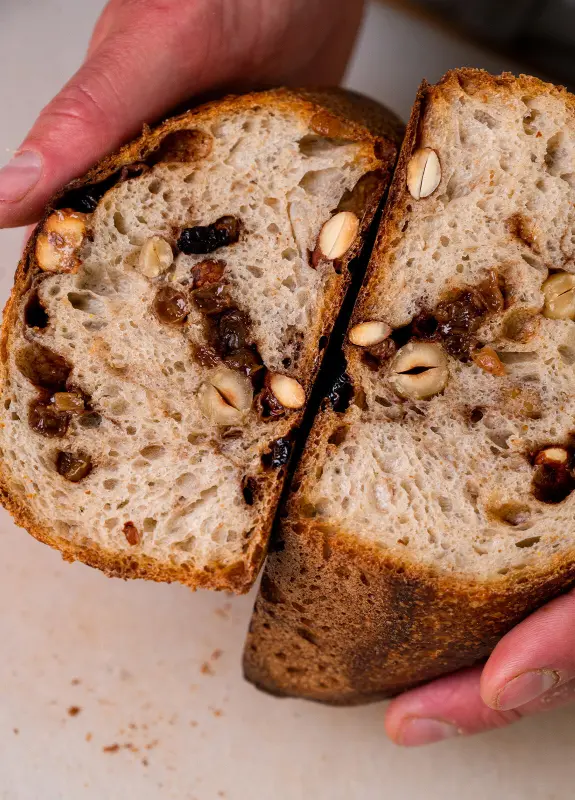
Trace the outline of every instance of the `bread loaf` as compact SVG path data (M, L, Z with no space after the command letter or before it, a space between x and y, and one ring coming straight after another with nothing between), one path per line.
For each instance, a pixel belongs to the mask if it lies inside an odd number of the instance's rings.
M417 98L366 281L353 314L345 350L351 401L348 407L327 405L316 421L302 459L264 575L244 658L247 678L268 691L339 704L356 704L380 699L485 658L501 636L536 607L571 585L575 576L575 236L575 98L566 91L529 77L493 76L474 70L451 71L436 87L424 83Z
M402 130L396 119L367 99L337 90L317 93L277 90L212 102L151 129L68 187L51 205L26 248L4 316L1 350L0 490L3 503L33 536L59 549L67 560L78 559L118 577L140 577L243 592L251 585L263 559L292 444L320 358L350 279L349 265L360 253L365 233L389 180Z

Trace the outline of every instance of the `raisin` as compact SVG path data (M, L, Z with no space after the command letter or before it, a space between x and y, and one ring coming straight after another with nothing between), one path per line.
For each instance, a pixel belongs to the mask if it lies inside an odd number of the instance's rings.
M197 226L183 230L178 240L178 249L186 255L199 254L208 254L218 249L235 243L239 240L240 232L240 222L234 216L223 216L214 223L206 226Z
M379 364L382 364L391 358L395 354L397 349L394 341L390 338L388 338L379 343L368 348L364 351Z
M193 282L193 289L198 290L208 286L213 286L221 282L226 266L226 262L221 260L206 259L194 265L191 271Z
M41 435L51 438L61 438L65 436L67 432L70 419L70 414L64 412L58 411L51 402L46 402L42 400L36 400L31 403L29 408L28 421L32 430Z
M218 319L216 335L216 348L222 357L238 352L246 347L249 329L249 322L246 316L242 312L237 309L230 309L222 314Z
M84 479L92 470L92 463L89 456L82 454L76 454L66 451L59 451L56 464L58 473L67 480L71 482L76 483Z
M269 379L269 373L266 377L266 383L256 399L256 406L262 419L266 420L272 418L277 418L285 415L286 409L277 399L269 387L268 381Z
M488 311L495 312L499 312L503 310L505 306L504 296L501 289L499 277L494 270L490 270L487 277L477 288L478 291Z
M221 313L230 307L230 300L226 292L224 284L215 284L196 289L192 291L192 298L195 304L201 312L207 315L213 315Z
M347 409L352 401L354 392L351 380L347 373L343 372L336 380L332 388L329 392L327 396L332 406L333 410L339 413L344 413Z
M237 369L250 378L264 368L263 363L259 354L252 345L251 347L243 347L236 351L224 357L224 363L231 369Z
M30 296L26 304L24 312L24 319L27 326L32 328L45 329L49 323L49 318L45 308L39 298L38 292L36 289Z
M264 466L278 469L288 463L291 452L291 442L286 438L279 438L272 443L270 451L262 456L262 461Z
M96 208L103 195L116 184L124 181L131 177L135 177L148 170L148 166L142 163L135 163L123 167L104 180L98 183L80 187L69 191L58 201L57 208L69 208L75 211L86 213L92 213Z
M182 130L172 132L164 137L159 147L150 160L152 164L165 162L180 163L190 163L206 157L210 154L213 146L213 139L207 134L200 130Z
M209 347L201 345L192 345L192 351L194 356L201 365L210 369L216 366L220 361L219 357L213 349Z
M16 365L22 374L36 386L53 391L65 391L67 381L71 371L72 367L64 358L43 345L33 343L19 350L16 356Z
M540 501L549 504L557 504L563 501L575 488L575 479L566 465L562 465L542 464L536 468L532 483L532 488L535 498Z
M101 425L102 419L99 413L93 412L89 412L82 414L77 423L82 427L86 429L92 429L97 428Z
M139 531L132 521L129 521L124 524L123 528L123 532L127 540L130 545L135 546L139 544L141 540L141 535Z
M170 286L163 286L157 291L154 301L154 310L159 320L163 323L171 325L180 325L185 322L188 312L188 305L186 296L180 291Z

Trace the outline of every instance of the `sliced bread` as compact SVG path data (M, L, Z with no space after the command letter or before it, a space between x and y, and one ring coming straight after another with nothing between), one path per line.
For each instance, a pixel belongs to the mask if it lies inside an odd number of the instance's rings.
M338 90L315 93L276 90L209 103L151 129L69 186L51 205L26 248L4 316L1 349L0 489L2 502L29 533L60 550L67 560L79 559L112 575L168 581L243 592L251 586L263 559L292 444L320 358L350 279L349 265L360 253L365 233L389 181L402 132L397 120L373 101Z
M263 578L244 658L247 677L266 691L340 704L362 703L382 698L485 658L501 636L537 606L572 585L575 574L575 98L568 92L530 77L494 76L473 69L450 72L436 87L424 83L417 98L366 281L353 315L345 350L350 406L327 404L316 421L304 453Z

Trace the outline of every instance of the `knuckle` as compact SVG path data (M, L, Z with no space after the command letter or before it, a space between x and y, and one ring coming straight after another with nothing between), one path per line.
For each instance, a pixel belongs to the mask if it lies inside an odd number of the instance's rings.
M40 115L43 121L50 120L63 119L83 125L98 125L106 121L106 115L101 105L95 98L94 94L80 82L68 84L53 101L47 105Z

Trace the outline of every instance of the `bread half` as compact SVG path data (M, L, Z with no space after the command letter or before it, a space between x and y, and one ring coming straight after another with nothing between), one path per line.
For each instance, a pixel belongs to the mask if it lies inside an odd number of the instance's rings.
M245 654L247 678L268 691L339 704L356 704L383 698L485 658L502 635L539 605L570 586L575 576L575 129L575 98L564 90L529 77L493 76L472 69L450 72L436 87L423 83L416 102L367 279L355 309L345 350L349 406L328 404L317 419L303 457L263 579Z
M53 202L26 248L4 316L1 347L2 375L0 406L0 498L19 524L37 538L61 550L67 560L79 559L114 576L153 579L242 592L248 590L261 564L295 435L317 367L350 279L349 265L360 253L365 233L388 183L402 133L397 119L367 99L337 90L321 93L276 90L213 102L145 131L143 135L72 184Z

